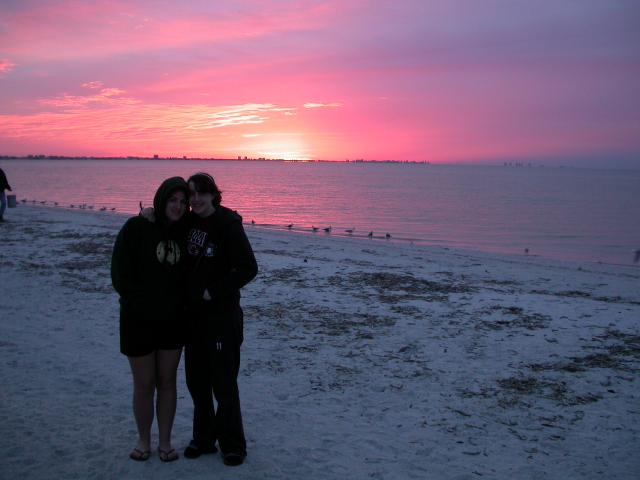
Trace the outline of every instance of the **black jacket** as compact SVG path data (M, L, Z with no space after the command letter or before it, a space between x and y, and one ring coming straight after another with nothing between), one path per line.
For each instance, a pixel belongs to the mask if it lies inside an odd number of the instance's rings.
M0 170L0 192L4 191L5 189L10 191L12 190L9 184L6 176L3 170L1 168Z
M183 179L175 177L164 182L154 200L158 219L154 224L142 217L133 217L127 220L117 236L112 256L111 270L112 284L120 296L121 316L139 321L152 323L174 321L183 313L186 300L185 280L187 271L186 251L184 241L186 229L184 220L169 227L163 215L169 194L179 188L186 190L186 184Z
M223 206L217 206L214 213L209 217L201 218L193 214L189 215L189 230L187 236L187 253L189 260L189 282L188 286L190 303L194 306L206 306L211 313L223 313L238 308L240 299L240 290L257 275L258 267L253 251L242 225L242 218L235 212ZM206 288L211 296L211 301L203 301L203 295Z

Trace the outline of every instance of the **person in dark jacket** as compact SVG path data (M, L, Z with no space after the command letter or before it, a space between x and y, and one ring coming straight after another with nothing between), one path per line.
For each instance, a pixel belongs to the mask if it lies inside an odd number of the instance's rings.
M240 364L240 348L243 341L243 313L240 303L240 290L256 276L258 267L253 251L242 225L242 218L235 212L221 205L221 193L212 177L205 173L197 173L189 178L189 201L191 208L187 241L189 314L191 324L190 333L185 346L185 364L186 382L194 404L193 438L183 454L188 458L196 458L205 453L215 453L217 440L225 465L240 465L246 457L246 442L244 434L237 380Z
M0 222L3 222L4 220L3 216L6 208L7 203L7 199L5 190L13 191L12 190L7 180L7 178L3 170L0 167Z
M186 291L184 287L187 261L184 241L186 229L185 214L187 209L188 185L182 177L172 177L162 183L155 194L154 203L156 221L152 223L139 216L128 219L118 234L114 247L111 266L112 284L120 296L120 352L127 356L132 370L134 387L133 398L133 409L139 436L137 445L129 455L133 460L144 461L150 457L150 437L154 414L154 394L157 389L156 409L159 434L158 453L163 462L176 460L180 457L171 444L171 432L175 415L177 398L176 383L176 374L186 333L184 309L186 302Z

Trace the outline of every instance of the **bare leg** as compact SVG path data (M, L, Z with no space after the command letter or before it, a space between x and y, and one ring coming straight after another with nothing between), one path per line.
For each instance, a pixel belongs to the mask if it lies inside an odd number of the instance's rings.
M177 368L181 357L182 349L175 350L160 350L156 351L157 366L157 375L156 380L158 393L156 410L158 422L159 436L159 446L161 450L168 451L172 450L171 441L171 433L176 410L177 398L176 382Z
M128 357L133 375L134 388L133 399L133 409L139 436L137 448L143 452L150 450L150 442L151 430L154 414L154 396L156 380L156 357L155 352L148 355L140 357Z

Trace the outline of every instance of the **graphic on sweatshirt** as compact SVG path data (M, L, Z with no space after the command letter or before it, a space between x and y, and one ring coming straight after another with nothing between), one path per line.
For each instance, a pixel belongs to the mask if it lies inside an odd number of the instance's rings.
M158 243L156 250L157 258L160 263L167 263L171 265L175 265L180 259L181 254L179 246L175 241L171 240L163 240Z
M216 249L216 245L212 242L208 242L205 249L204 254L205 257L213 257L215 254Z

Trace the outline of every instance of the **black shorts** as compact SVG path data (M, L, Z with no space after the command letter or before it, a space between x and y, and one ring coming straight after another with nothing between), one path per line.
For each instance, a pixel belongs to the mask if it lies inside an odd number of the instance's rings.
M145 356L157 350L175 350L184 347L184 332L180 325L178 320L157 322L150 321L121 313L120 320L120 350L123 355L134 357Z

